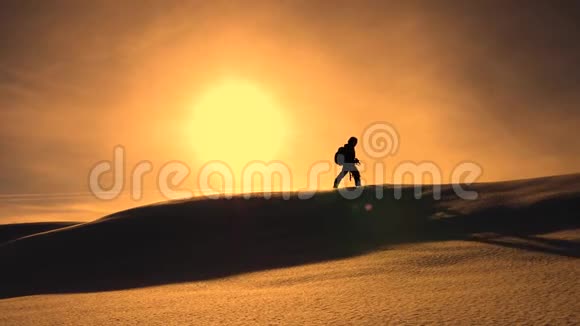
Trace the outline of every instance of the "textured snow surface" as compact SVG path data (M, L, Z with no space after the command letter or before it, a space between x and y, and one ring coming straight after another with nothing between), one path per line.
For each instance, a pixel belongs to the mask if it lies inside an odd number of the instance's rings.
M27 296L0 300L0 325L250 325L430 325L569 325L580 324L580 261L575 257L544 252L541 244L547 239L578 239L580 230L570 230L529 239L497 238L493 244L477 241L448 241L395 246L383 251L348 259L252 273L221 279L108 292ZM516 243L517 247L506 245Z

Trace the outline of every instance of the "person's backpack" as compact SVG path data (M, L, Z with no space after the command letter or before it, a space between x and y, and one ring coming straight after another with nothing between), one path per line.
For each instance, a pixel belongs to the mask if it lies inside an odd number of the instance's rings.
M344 164L345 156L345 152L346 150L344 146L340 146L342 147L339 147L335 154L334 158L334 162L338 165L342 165Z

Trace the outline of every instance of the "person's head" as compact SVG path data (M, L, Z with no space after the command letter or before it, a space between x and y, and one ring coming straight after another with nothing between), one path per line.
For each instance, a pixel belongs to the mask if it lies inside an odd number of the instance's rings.
M353 136L354 137L350 137L348 141L348 143L349 145L354 147L354 145L355 147L358 141L357 138Z

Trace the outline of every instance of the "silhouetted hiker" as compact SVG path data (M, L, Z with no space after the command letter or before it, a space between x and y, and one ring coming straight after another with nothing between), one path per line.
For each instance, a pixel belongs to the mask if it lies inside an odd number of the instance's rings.
M333 188L337 188L339 184L346 174L350 173L352 178L354 177L356 186L358 187L361 185L360 178L360 173L355 165L360 163L356 156L355 147L358 141L356 137L350 137L347 143L342 146L338 150L335 155L335 163L344 167L335 179Z

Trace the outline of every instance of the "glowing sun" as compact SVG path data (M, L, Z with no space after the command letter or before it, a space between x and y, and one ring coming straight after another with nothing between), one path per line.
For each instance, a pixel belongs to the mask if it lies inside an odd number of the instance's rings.
M262 160L267 161L273 159L282 145L286 127L281 108L268 93L250 82L235 80L221 83L202 94L193 106L193 123L192 127L194 150L197 157L206 162L212 160L220 160L231 165L232 170L256 160Z

